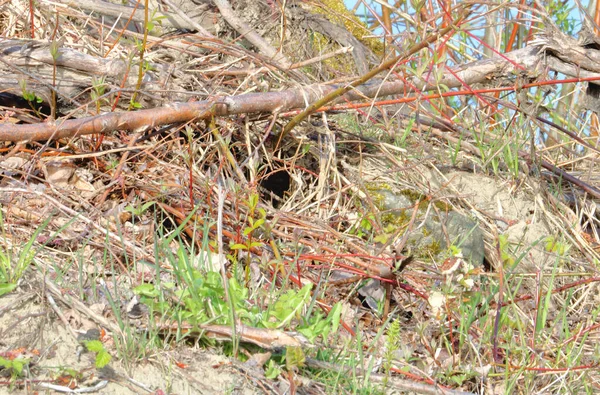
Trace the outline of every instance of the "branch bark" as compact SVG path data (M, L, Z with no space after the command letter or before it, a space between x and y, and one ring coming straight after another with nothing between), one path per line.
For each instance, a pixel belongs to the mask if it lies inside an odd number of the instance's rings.
M213 0L226 22L251 43L264 55L271 58L282 66L282 68L286 69L290 67L291 63L287 58L272 47L256 32L236 15L235 12L227 0Z
M216 15L206 9L202 9L201 6L197 6L201 11L194 21L190 22L189 18L183 18L176 14L170 13L157 12L156 16L166 17L162 21L162 25L169 25L175 28L191 30L197 30L198 25L202 26L201 34L207 33L211 35L215 33L215 25L212 20ZM118 18L125 18L124 21L132 14L133 8L104 1L92 0L57 0L58 3L94 12L98 14ZM142 6L133 13L132 21L144 23L144 11Z
M310 85L306 87L275 92L247 94L227 97L218 100L187 103L174 103L168 106L131 112L109 113L93 117L27 125L0 124L0 141L37 141L109 132L117 130L132 130L145 125L156 126L207 118L214 115L223 116L247 113L271 113L303 108L341 87L341 85ZM600 77L600 73L580 68L573 64L561 60L560 49L549 45L553 44L542 37L536 41L534 45L508 53L503 56L470 63L458 67L437 80L433 77L426 79L414 77L406 84L402 81L387 81L375 80L357 87L339 98L335 102L349 102L400 94L405 95L415 87L421 92L434 89L441 84L451 88L493 83L497 84L514 85L514 78L509 78L523 72L529 79L541 77L550 69L563 73L568 76L577 78ZM600 54L596 49L586 49L586 53Z

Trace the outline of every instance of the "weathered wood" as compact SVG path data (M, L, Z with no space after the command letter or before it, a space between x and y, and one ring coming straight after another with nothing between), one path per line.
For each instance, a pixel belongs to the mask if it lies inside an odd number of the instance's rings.
M137 10L133 7L115 4L104 1L94 0L57 0L57 2L71 7L78 8L114 18L120 18L125 22L133 13L132 20L136 22L144 23L144 13L143 6L139 6ZM194 23L190 23L187 18L182 18L176 13L165 13L160 10L156 10L155 17L163 17L160 22L164 26L170 26L174 28L195 31L198 23L204 29L211 34L216 34L215 25L213 21L216 16L216 14L208 10L208 4L202 5L195 5L195 12L190 12L189 16L194 19Z
M116 130L132 130L145 125L156 126L205 118L215 115L224 116L245 113L275 112L303 108L339 87L335 85L311 85L306 87L290 89L278 92L258 93L227 97L216 100L191 103L176 103L163 107L123 113L109 113L94 117L29 125L16 125L8 124L0 125L0 141L10 141L45 140L91 134L104 133ZM354 101L400 94L406 95L414 86L421 92L433 89L441 85L451 88L470 86L477 84L514 84L515 75L523 74L531 80L546 74L548 67L572 77L600 77L600 73L577 67L573 64L564 62L559 54L563 47L551 47L553 41L545 41L543 35L530 46L495 58L469 63L458 67L437 79L432 76L427 80L413 77L408 85L401 81L372 81L349 92L335 102L343 102ZM586 53L598 50L587 48ZM576 47L569 50L577 52Z
M22 82L26 82L26 89L49 102L51 89L57 92L59 100L77 106L89 99L89 95L81 97L82 92L88 91L92 88L94 78L104 78L105 83L115 85L120 84L122 79L127 73L127 63L119 59L109 59L84 53L65 46L59 46L56 61L52 56L50 50L50 43L36 40L22 40L0 39L0 70L2 74L0 78L0 90L17 95L22 95L23 91ZM130 85L134 85L137 80L137 74L138 64L133 64L127 78ZM146 71L146 88L159 79L157 73L153 71ZM160 71L164 66L152 64L154 69ZM73 100L78 97L79 103Z

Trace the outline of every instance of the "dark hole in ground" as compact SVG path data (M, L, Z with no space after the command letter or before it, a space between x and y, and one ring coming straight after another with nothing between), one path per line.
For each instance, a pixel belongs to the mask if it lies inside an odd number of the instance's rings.
M285 192L289 190L291 182L290 174L286 170L280 169L267 173L268 175L261 180L260 184L263 194L263 199L270 201L274 207L278 207L282 203Z
M484 257L483 263L483 267L485 272L492 272L493 268L492 264L490 262L487 258L488 257Z
M162 215L157 218L159 228L162 228L166 234L167 233L175 230L179 227L177 223L174 219L167 215ZM185 235L185 231L180 234Z
M22 97L15 94L4 92L0 92L0 107L4 107L8 109L12 108L19 109L24 109L29 111L34 110L44 115L49 116L51 112L49 105L46 103L29 102ZM63 115L57 113L57 116Z
M412 311L406 310L400 310L400 311L398 314L401 319L406 323L411 321L413 317L413 315Z

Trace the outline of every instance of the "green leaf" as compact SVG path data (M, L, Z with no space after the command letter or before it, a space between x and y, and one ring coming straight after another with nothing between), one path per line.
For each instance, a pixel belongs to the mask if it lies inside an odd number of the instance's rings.
M247 246L243 244L239 244L239 243L231 246L230 249L235 250L247 250Z
M331 318L331 328L334 333L338 330L341 318L342 309L342 305L339 302L334 305L329 314L328 318Z
M146 210L155 204L155 202L154 201L150 201L145 203L140 207L136 207L130 204L123 210L130 212L135 215L139 215L143 214Z
M12 361L12 367L14 371L18 374L21 374L24 364L25 366L26 361L18 359L16 359Z
M55 40L50 44L50 53L54 61L55 61L58 59L59 53L60 43Z
M11 292L17 287L17 284L9 283L0 283L0 296L2 296Z
M258 247L262 247L263 245L263 243L261 242L255 241L251 243L250 244L250 248Z
M254 193L249 196L248 203L249 208L252 210L256 207L258 203L259 197L257 193Z
M102 350L97 354L95 363L96 367L100 369L104 367L109 363L111 359L111 355L105 350Z
M312 327L308 327L310 328L300 328L296 330L305 337L307 338L310 343L313 343L318 336L317 332L316 334Z
M143 284L134 288L134 292L135 294L145 296L150 298L154 298L159 296L159 292L155 287L154 285L150 284Z
M269 316L274 317L278 320L279 324L277 327L284 326L296 316L299 316L300 312L308 302L310 299L310 291L312 287L311 284L308 284L298 291L293 290L289 290L284 294L280 296L274 304Z
M1 366L8 369L11 365L12 367L12 362L9 360L5 359L1 357L0 358L0 366Z
M384 233L379 235L378 235L375 237L374 237L373 241L377 243L381 243L384 244L388 242L389 237L390 236Z
M86 340L85 345L88 351L95 352L97 353L104 350L104 347L101 341L97 340L90 340L92 341L87 341Z
M294 346L286 347L286 366L288 370L290 370L295 367L302 367L305 362L305 356L301 347Z
M281 369L273 360L269 360L267 367L265 371L265 377L269 379L274 379L278 377L281 373Z

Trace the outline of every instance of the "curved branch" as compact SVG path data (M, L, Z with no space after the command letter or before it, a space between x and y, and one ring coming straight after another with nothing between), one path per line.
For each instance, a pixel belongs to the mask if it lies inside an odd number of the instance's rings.
M282 67L286 69L290 67L291 63L287 58L272 47L256 32L236 15L235 12L227 0L212 0L219 9L220 13L227 23L231 26L240 34L257 48L264 55L279 63Z
M144 126L157 126L197 119L204 119L215 115L223 116L247 113L271 113L277 111L281 112L305 108L343 85L311 85L306 87L274 92L246 94L222 98L218 100L187 103L174 103L168 106L131 112L115 113L107 113L93 117L26 125L0 124L0 141L37 141L109 132L117 130L132 130ZM580 69L553 56L547 47L536 45L511 52L501 57L474 62L460 66L438 79L423 80L416 77L406 83L400 80L390 81L373 80L363 85L358 86L336 99L334 103L356 101L399 94L406 95L408 88L416 87L421 92L430 90L441 84L449 88L468 86L479 83L486 84L504 79L516 71L517 67L526 69L530 78L539 77L548 67L573 77L596 77L600 74ZM545 66L541 61L546 60Z

